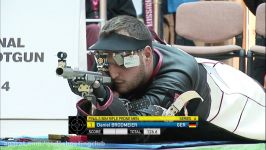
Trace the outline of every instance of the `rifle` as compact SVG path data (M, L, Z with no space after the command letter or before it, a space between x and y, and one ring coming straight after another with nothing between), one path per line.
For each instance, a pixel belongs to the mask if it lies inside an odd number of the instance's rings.
M85 71L81 71L77 69L72 69L69 65L68 67L66 63L67 53L63 52L59 52L57 53L58 61L58 66L56 69L56 74L68 80L69 85L73 93L77 94L90 101L92 100L93 94L91 94L93 91L92 84L97 80L102 83L105 84L111 84L111 78L108 76L103 75L101 72Z

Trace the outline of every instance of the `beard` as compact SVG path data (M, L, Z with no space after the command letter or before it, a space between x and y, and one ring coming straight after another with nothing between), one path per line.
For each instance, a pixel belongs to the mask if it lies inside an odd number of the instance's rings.
M122 95L126 95L138 90L138 89L142 89L146 82L147 78L147 76L145 72L145 66L141 58L140 61L140 65L138 71L133 73L135 74L132 78L125 80L123 81L125 82L119 83L114 85L115 89L118 93Z

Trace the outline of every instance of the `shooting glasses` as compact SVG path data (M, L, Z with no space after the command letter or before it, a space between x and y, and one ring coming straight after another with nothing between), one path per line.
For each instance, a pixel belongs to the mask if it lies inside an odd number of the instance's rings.
M108 58L112 57L116 65L123 67L128 68L139 66L140 62L140 60L139 56L137 52L143 50L142 48L141 50L128 52L115 53L97 52L96 52L94 56L97 63L97 68L105 68L107 69L110 63L109 64Z

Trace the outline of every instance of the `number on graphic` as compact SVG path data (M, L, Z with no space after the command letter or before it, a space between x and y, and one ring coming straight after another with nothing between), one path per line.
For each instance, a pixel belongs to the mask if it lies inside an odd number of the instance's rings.
M1 87L1 89L3 89L7 91L10 89L9 82L10 81L6 81Z

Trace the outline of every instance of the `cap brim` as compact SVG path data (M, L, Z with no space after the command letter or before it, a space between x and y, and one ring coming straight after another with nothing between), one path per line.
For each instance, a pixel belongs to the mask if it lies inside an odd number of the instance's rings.
M112 34L101 36L97 42L89 48L87 49L90 50L109 51L121 52L128 51L133 51L142 49L149 45L151 46L151 40L141 40L123 35L115 33L112 33Z

